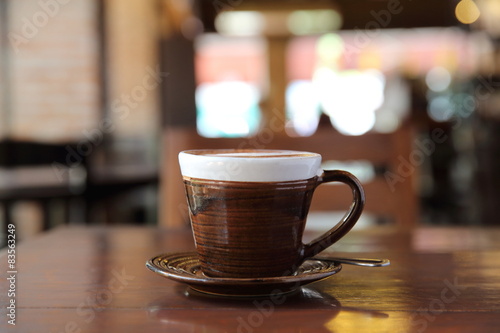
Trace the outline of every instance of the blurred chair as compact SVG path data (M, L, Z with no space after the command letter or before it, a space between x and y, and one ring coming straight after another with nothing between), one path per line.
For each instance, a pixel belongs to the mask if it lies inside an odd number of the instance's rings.
M180 151L190 149L260 148L273 149L285 149L318 152L322 155L324 161L347 161L362 160L369 161L376 169L375 178L363 184L366 194L365 212L379 216L400 227L409 228L415 225L418 217L418 203L414 188L417 168L401 176L401 161L408 158L412 150L413 136L409 126L405 124L394 132L386 134L370 133L359 136L345 136L329 128L319 128L315 134L309 137L290 137L277 133L268 133L249 138L204 138L197 134L196 130L183 128L167 128L164 135L163 158L161 177L161 190L159 202L160 210L160 225L169 226L180 226L188 224L188 211L177 156ZM323 186L318 187L311 206L311 211L346 211L351 201L351 194L347 186ZM397 176L388 179L387 175Z
M77 152L77 144L66 143L54 144L11 140L7 139L0 141L0 203L3 207L5 226L13 222L12 214L14 203L21 201L36 201L41 205L43 212L42 230L50 229L54 214L51 205L56 199L63 202L65 214L64 218L66 222L69 214L69 199L83 192L85 183L85 157Z
M85 221L109 224L120 223L144 223L151 219L147 215L156 215L156 209L151 207L156 206L156 202L152 203L150 197L144 198L144 193L153 193L152 197L156 195L158 184L158 167L147 158L144 153L133 150L118 153L104 146L96 148L92 155L87 159L87 173L85 191L83 195L85 203ZM122 212L115 210L116 207L133 211L128 213L126 218L120 216ZM134 195L143 201L130 199ZM95 214L105 215L102 220Z

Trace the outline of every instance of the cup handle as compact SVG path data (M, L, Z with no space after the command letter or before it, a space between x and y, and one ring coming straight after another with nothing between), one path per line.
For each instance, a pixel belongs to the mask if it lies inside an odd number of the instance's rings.
M340 222L335 225L334 227L324 234L307 244L304 244L302 254L302 260L313 257L314 256L336 242L352 229L360 216L365 203L365 196L364 191L360 182L355 176L348 172L339 170L333 170L329 171L323 171L323 174L318 178L316 187L324 183L337 181L349 185L352 190L353 196L353 201L349 210Z

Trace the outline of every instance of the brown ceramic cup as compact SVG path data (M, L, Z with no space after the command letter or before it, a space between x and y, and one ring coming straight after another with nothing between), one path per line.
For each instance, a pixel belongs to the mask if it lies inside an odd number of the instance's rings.
M292 274L302 262L322 251L343 237L354 225L361 214L364 204L364 193L360 182L350 173L338 170L328 171L320 170L321 156L315 153L279 150L192 150L179 153L179 160L185 186L191 222L196 248L203 273L211 277L242 278L276 277ZM353 203L344 218L323 235L306 244L301 241L313 193L317 186L328 182L340 182L349 185L353 194Z

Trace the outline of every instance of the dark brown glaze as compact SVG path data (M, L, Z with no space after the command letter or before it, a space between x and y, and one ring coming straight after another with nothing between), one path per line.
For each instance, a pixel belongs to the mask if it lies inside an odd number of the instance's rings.
M312 241L304 246L302 256L304 259L311 258L339 240L349 232L355 224L361 215L365 204L365 195L364 190L359 180L354 176L348 172L340 170L325 170L320 178L318 177L317 186L323 183L332 182L341 182L348 185L351 188L353 199L350 209L340 222L327 232Z
M304 260L313 256L327 248L346 234L354 225L361 214L365 202L362 186L354 176L344 170L324 171L323 176L302 180L283 182L238 182L206 180L190 178L184 179L193 232L202 270L207 276L244 278L251 277L274 277L292 274ZM326 233L307 244L302 244L302 237L309 208L314 190L320 184L334 181L343 182L351 187L354 199L350 210L341 221Z
M203 272L209 276L240 277L259 277L280 276L292 273L293 268L300 260L302 245L302 236L309 207L317 181L316 177L311 179L287 182L233 182L192 179L185 181L188 203L197 250Z

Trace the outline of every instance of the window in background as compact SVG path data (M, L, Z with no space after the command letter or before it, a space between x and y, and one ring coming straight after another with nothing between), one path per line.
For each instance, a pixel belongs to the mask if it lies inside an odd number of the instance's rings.
M261 100L261 93L266 77L266 51L265 42L259 37L241 37L237 38L225 37L213 34L207 34L198 37L195 44L196 56L195 60L197 85L196 95L197 115L197 129L200 134L207 137L244 137L254 134L258 129L261 116L259 104Z
M315 49L316 50L317 37L298 37L292 39L288 45L286 62L288 79L289 83L286 92L286 114L287 118L286 129L291 135L308 136L313 135L318 126L321 111L319 95L314 86L312 81L312 77L316 63Z
M353 66L347 66L344 57L351 47L340 34L329 33L318 37L297 38L291 41L288 51L289 84L287 95L294 95L294 98L287 98L288 131L293 135L310 135L314 133L318 125L321 111L329 117L332 124L339 132L348 135L361 135L373 129L376 122L375 112L384 103L385 76L380 70L377 65L378 54L372 51Z
M291 82L289 84L286 91L286 111L287 119L286 128L292 135L307 136L313 135L318 126L321 113L319 94L315 89L315 87L311 80L302 80L298 79Z
M368 34L362 31L341 31L333 33L291 37L286 52L286 60L288 85L286 95L287 132L293 136L311 136L317 129L321 114L327 115L335 129L346 135L361 135L370 131L389 133L397 129L410 112L410 88L407 79L426 80L433 95L429 112L431 117L444 120L442 110L450 105L442 95L453 82L469 77L476 69L477 50L472 46L470 34L455 28L438 29L429 28L406 30L381 30ZM214 34L204 34L196 40L197 103L198 113L197 122L198 130L202 135L212 137L247 136L258 130L261 115L259 105L267 79L266 50L265 37L253 36L225 37Z
M442 96L448 89L453 80L462 80L473 73L477 65L475 61L477 57L469 35L462 31L451 29L383 30L369 35L361 31L343 31L316 36L298 37L291 39L287 52L287 69L289 84L287 92L287 102L288 132L293 135L311 135L316 130L321 112L327 115L335 129L346 135L360 135L370 131L386 133L394 131L410 112L410 90L406 78L424 78L436 99L429 110L431 117L445 119L442 110L449 109L450 104L446 96Z

